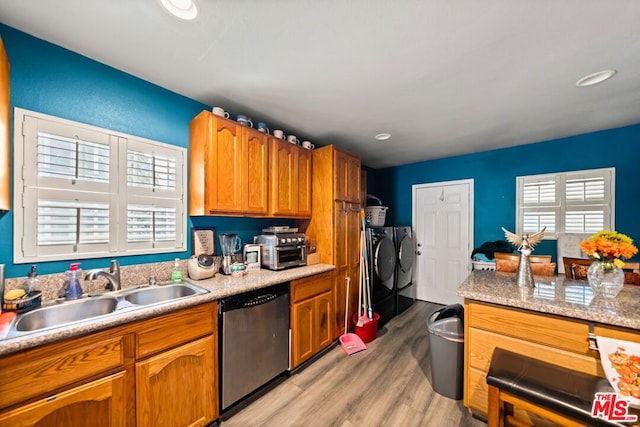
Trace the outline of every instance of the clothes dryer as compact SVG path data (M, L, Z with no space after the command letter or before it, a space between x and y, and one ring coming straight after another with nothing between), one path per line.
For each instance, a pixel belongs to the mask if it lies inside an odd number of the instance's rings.
M396 309L397 315L410 307L413 303L415 299L415 288L412 281L412 276L415 253L415 244L413 239L411 227L409 226L395 227L395 240L397 252L396 281Z
M366 230L368 249L368 263L373 309L380 317L378 326L380 327L396 315L396 297L395 282L396 260L396 252L394 240L394 227L382 227L380 228L369 228Z

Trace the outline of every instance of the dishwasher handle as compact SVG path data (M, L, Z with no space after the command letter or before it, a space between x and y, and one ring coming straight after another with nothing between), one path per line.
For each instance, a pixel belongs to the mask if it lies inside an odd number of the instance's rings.
M263 294L247 300L241 301L242 308L254 306L264 304L275 299L281 295L274 293L267 294Z
M225 312L237 309L248 308L265 304L278 298L288 293L288 286L276 286L262 289L228 297L222 299L220 305L220 311Z

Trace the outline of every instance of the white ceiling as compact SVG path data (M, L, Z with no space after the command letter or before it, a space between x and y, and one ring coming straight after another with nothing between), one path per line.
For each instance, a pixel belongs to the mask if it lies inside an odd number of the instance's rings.
M181 21L164 12L158 0L0 0L0 22L202 102L222 107L234 114L243 114L321 145L335 143L361 156L365 165L378 168L552 139L640 122L640 0L196 0L201 14L193 22ZM584 75L612 67L619 72L612 80L589 88L577 88L574 83ZM384 143L373 140L374 134L388 131L393 137Z

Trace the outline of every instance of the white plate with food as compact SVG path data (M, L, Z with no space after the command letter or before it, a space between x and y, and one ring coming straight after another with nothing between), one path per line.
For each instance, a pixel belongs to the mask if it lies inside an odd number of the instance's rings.
M630 404L640 408L640 343L598 336L596 337L603 369L608 380L617 393L630 399Z

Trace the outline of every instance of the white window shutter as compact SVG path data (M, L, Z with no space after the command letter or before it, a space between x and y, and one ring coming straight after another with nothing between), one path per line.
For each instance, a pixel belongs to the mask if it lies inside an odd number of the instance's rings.
M14 121L16 137L14 179L14 195L16 203L14 227L14 263L27 262L82 259L91 257L184 251L187 224L185 214L186 152L183 148L143 139L16 108Z
M544 238L556 239L556 233L594 233L603 229L614 229L614 180L615 168L607 168L542 175L521 177L517 177L517 204L516 229L519 234L536 232L543 227L547 227Z

